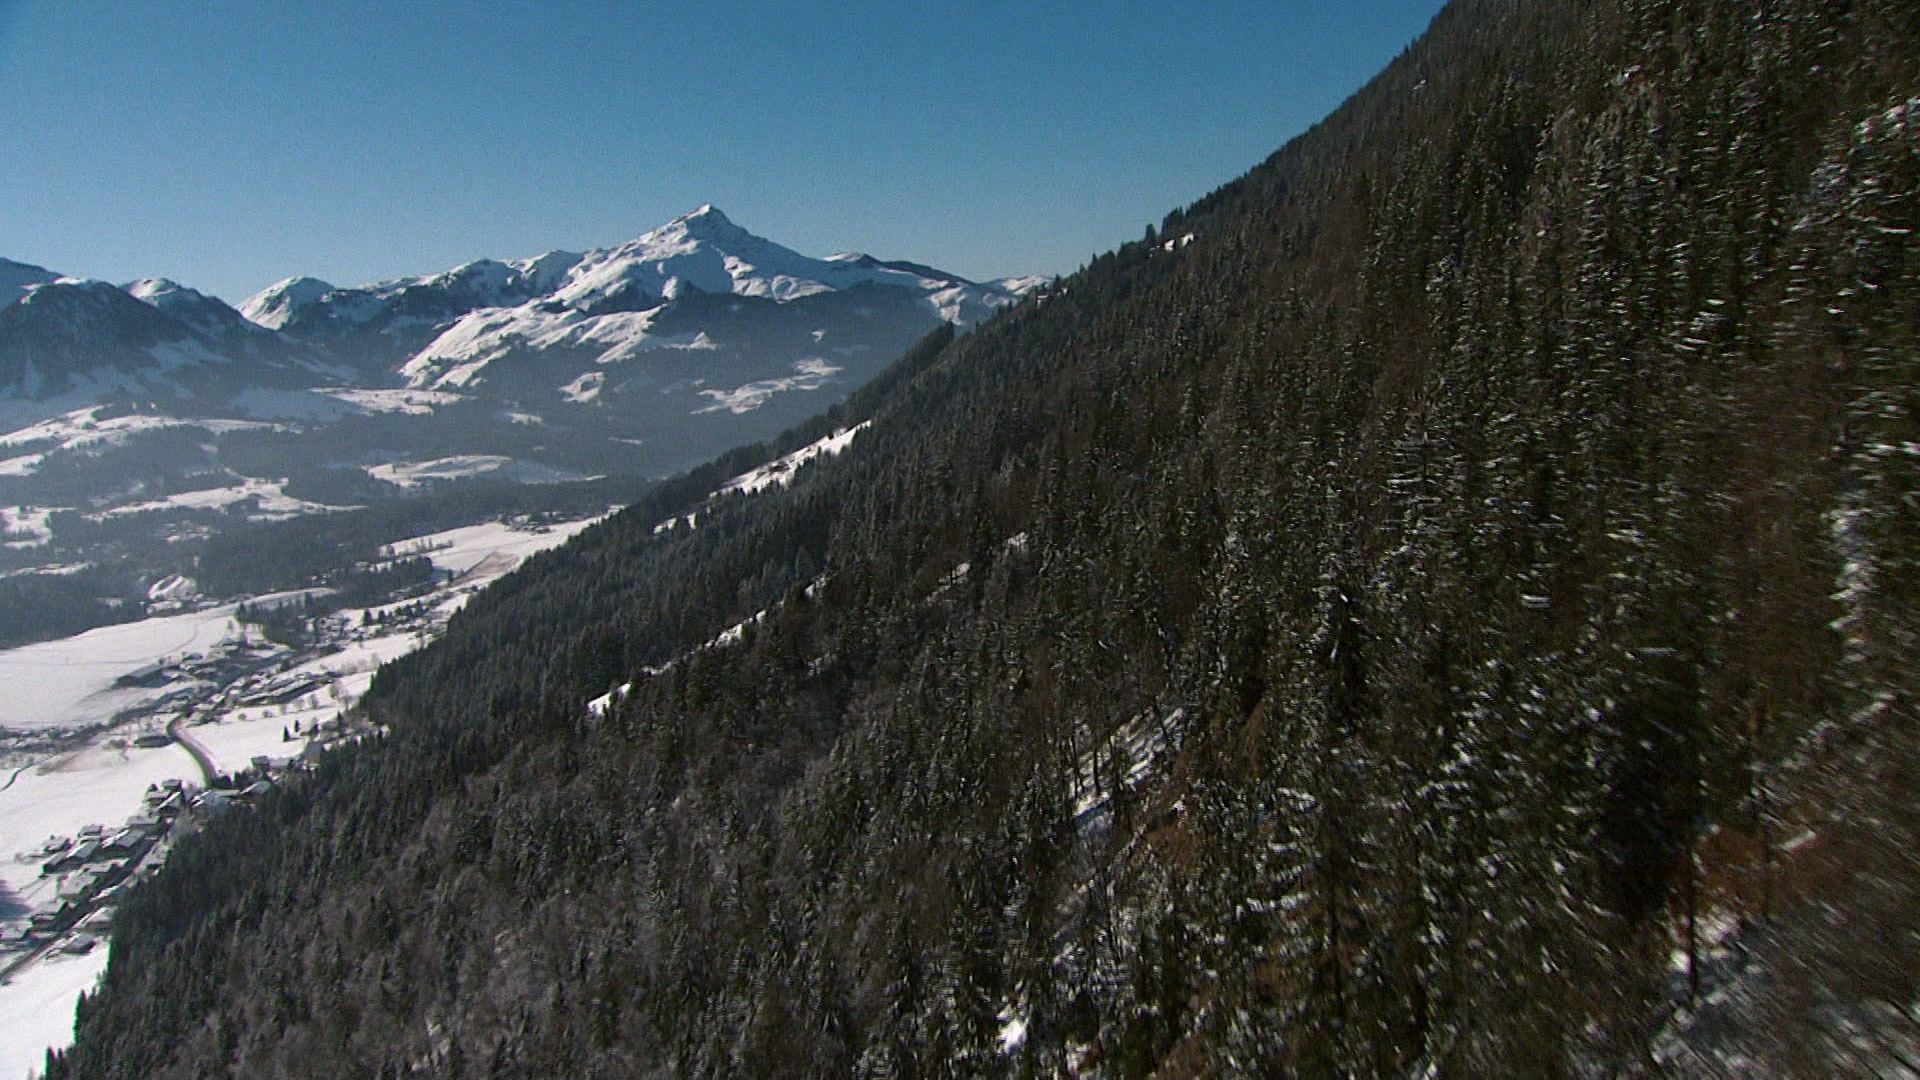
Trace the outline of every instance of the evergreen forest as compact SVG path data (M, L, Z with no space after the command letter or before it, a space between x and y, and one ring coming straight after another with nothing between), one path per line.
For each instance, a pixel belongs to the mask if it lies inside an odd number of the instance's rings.
M1369 86L1266 161L967 335L937 332L832 412L780 439L648 489L631 507L476 597L435 645L384 668L364 706L380 730L254 806L210 819L120 908L102 988L82 1001L77 1044L50 1057L50 1077L1855 1076L1920 1069L1920 132L1920 6L1909 0L1457 0ZM744 467L860 423L850 448L761 493L708 496Z

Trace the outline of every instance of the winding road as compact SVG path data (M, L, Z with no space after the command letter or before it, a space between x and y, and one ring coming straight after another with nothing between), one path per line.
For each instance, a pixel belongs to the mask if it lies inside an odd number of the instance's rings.
M217 771L214 762L210 754L198 740L187 734L182 727L182 718L177 715L167 725L166 731L194 760L201 772L204 786L211 789L216 786Z

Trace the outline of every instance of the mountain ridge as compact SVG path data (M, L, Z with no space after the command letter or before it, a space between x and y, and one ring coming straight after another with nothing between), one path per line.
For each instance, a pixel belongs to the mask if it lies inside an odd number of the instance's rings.
M214 356L230 345L247 359L271 340L280 353L302 353L310 366L352 370L371 386L429 355L443 358L451 346L440 338L450 332L471 355L522 352L535 339L592 338L626 354L644 350L644 330L624 338L618 320L581 328L579 322L663 308L689 290L782 302L862 286L902 288L920 296L929 316L968 326L1042 285L1041 278L1011 278L983 285L912 262L884 262L858 253L815 260L742 229L710 203L620 244L579 254L558 250L522 259L479 259L433 273L344 288L306 275L281 280L233 306L167 279L140 279L124 288L180 321ZM118 371L108 384L133 389L138 380L140 350L128 343L160 332L121 307L122 326L102 326L95 357L83 356L85 322L76 323L60 360L80 375L93 365ZM27 264L7 262L0 266L0 296L16 302L59 275ZM15 355L28 346L0 337L0 370L24 370ZM497 339L460 324L470 316L515 330L514 337ZM30 398L16 377L0 377L0 390ZM472 383L486 363L469 363L459 384ZM568 384L582 373L574 370L553 384ZM235 317L267 334L249 335ZM112 322L115 313L101 309L95 316ZM147 389L179 389L162 380Z

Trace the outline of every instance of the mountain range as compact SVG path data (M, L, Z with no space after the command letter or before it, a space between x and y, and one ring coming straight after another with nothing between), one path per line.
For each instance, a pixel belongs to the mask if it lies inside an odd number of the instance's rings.
M269 519L405 497L474 478L538 483L595 477L656 478L774 434L839 400L937 327L974 325L1046 284L1040 277L976 282L923 265L854 254L812 258L746 231L708 205L621 245L582 253L556 251L527 259L475 261L435 274L343 288L309 277L288 278L235 306L176 282L150 277L121 286L0 260L0 512L38 521L61 510L131 517L162 541L207 531L211 513ZM29 568L53 552L34 541L16 539L0 552L0 571Z
M786 391L814 388L843 374L848 385L943 320L967 328L1043 283L1038 277L977 283L915 263L884 262L861 253L811 258L744 230L708 205L624 244L587 253L555 252L520 260L477 260L440 273L343 288L309 277L290 277L234 306L166 279L143 279L122 287L69 277L25 264L0 260L0 409L13 421L32 420L115 396L191 399L199 409L229 407L256 417L310 418L339 408L323 399L331 387L431 389L509 400L523 410L587 404L650 413L663 395L695 411L747 411Z

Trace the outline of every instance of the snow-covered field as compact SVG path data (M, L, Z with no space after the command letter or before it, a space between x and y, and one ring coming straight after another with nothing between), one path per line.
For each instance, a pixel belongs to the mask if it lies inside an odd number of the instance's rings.
M366 471L372 478L403 488L413 488L425 483L481 476L512 480L521 483L555 483L586 479L582 475L566 470L501 455L458 455L429 460L395 462L366 467Z
M184 726L181 733L203 747L223 774L246 769L256 756L284 760L298 755L320 724L334 720L366 691L378 665L422 646L468 598L539 551L556 546L594 523L592 519L541 528L488 523L421 536L390 546L389 554L425 554L446 577L435 592L400 603L340 612L329 620L331 644L302 658L285 653L253 679L315 677L310 690L276 704L234 704L218 709L212 722ZM149 786L170 779L200 784L199 768L181 745L135 748L133 735L161 730L179 710L168 709L79 737L56 750L17 751L0 771L0 934L17 934L31 912L51 908L60 881L41 873L38 851L49 835L72 836L88 824L114 827L140 810ZM187 654L211 654L244 641L247 631L232 617L237 605L227 604L197 612L154 618L0 653L0 726L50 739L61 729L84 729L180 689L194 689L199 703L211 703L224 688L178 682L156 688L115 687L120 677ZM12 1080L43 1067L45 1048L70 1041L74 1001L103 971L108 951L103 946L82 957L51 950L0 985L0 1080ZM0 968L19 954L0 950ZM260 604L298 594L254 598Z
M137 413L101 419L104 406L90 406L0 435L0 450L53 442L58 450L71 451L123 444L137 433L180 427L192 427L216 434L236 431L273 429L274 425L262 422L226 419L182 419L169 416Z
M74 1006L80 993L91 990L106 966L109 952L104 946L80 957L57 953L19 973L0 990L5 1002L6 1027L4 1037L0 1037L0 1076L10 1079L39 1074L45 1068L47 1048L71 1043Z
M354 406L367 412L398 413L409 415L425 415L433 412L435 408L456 403L462 400L461 396L452 392L407 389L330 388L318 392Z
M12 783L0 792L0 913L10 909L14 901L33 903L53 882L40 874L40 858L22 862L18 856L35 852L50 835L72 836L89 823L115 827L140 809L147 786L171 779L200 782L193 759L178 745L153 748L133 748L122 738L113 738L12 768L0 775L0 784ZM14 921L10 916L0 922L11 927Z
M558 545L596 522L597 518L550 526L538 531L517 528L503 523L491 523L457 528L397 542L383 549L383 556L392 557L425 553L437 568L448 571L457 577L471 573L491 558L497 566L504 557L514 565L529 555Z
M116 680L164 658L177 658L188 653L205 653L222 642L239 639L244 632L233 616L234 604L95 629L73 637L0 651L0 681L7 689L0 697L0 729L33 730L80 727L107 721L117 712L160 697L165 689L116 687Z
M284 494L282 482L243 478L238 482L226 486L176 494L157 499L115 507L96 517L107 518L156 511L185 509L206 510L221 510L243 501L253 501L256 508L249 520L276 520L297 516L335 512L344 508L308 502Z
M412 488L427 482L478 476L496 472L513 462L512 458L499 455L459 455L425 461L395 463L373 466L366 470L371 477L404 488Z

